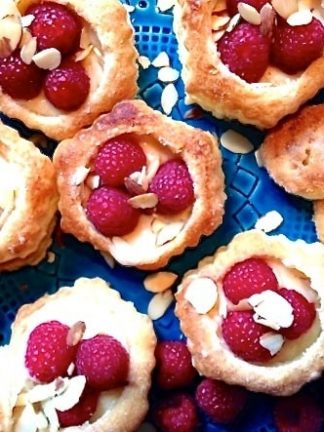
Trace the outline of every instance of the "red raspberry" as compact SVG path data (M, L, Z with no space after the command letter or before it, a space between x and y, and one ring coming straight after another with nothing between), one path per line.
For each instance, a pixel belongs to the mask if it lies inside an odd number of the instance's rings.
M85 375L89 386L100 391L105 391L127 384L129 368L129 355L120 342L111 336L105 335L98 335L92 338L81 342L77 353L76 362L76 370L79 375Z
M0 58L0 85L4 93L6 93L15 99L21 99L28 100L37 96L41 91L44 78L44 72L38 68L32 63L29 65L25 64L21 59L19 51L16 51L7 57Z
M84 102L87 98L90 90L90 80L83 67L80 62L75 62L69 61L64 63L56 69L49 71L46 77L44 85L44 92L47 99L57 108L66 111L70 111L78 109Z
M279 294L283 297L290 303L293 308L294 319L293 323L289 328L285 329L281 329L280 333L288 339L295 339L299 337L309 329L312 325L314 321L316 314L315 306L313 303L309 303L305 297L296 291L284 288L279 290Z
M100 149L94 162L94 167L95 171L101 178L102 184L113 187L123 186L125 177L136 171L140 171L146 163L146 157L144 152L142 149L130 135L122 135L105 142Z
M262 292L265 290L271 290L276 291L278 288L278 282L272 270L265 261L259 258L250 258L234 265L226 274L223 280L223 286L224 292L227 297L233 304L237 304L240 300L248 298L254 294Z
M290 26L285 20L279 20L277 26L274 28L273 41L271 49L271 60L273 64L289 74L293 74L306 69L313 61L322 56L324 45L324 29L322 25L317 19L313 18L310 24L298 26Z
M313 399L305 395L299 394L290 397L277 399L274 410L274 417L276 426L279 432L320 432L323 421L323 417L320 409Z
M191 384L197 374L196 370L193 368L190 354L185 343L178 341L165 341L159 343L156 348L155 354L157 362L157 381L159 386L164 389L177 389Z
M58 416L60 425L62 427L78 426L88 421L96 411L99 393L90 389L86 388L80 399L79 403L70 409L66 411L57 411Z
M69 331L69 327L57 321L50 321L38 325L30 334L27 344L27 348L25 358L25 364L31 376L43 383L49 383L58 377L66 374L68 366L74 361L76 353L77 346L71 347L67 345L67 336Z
M159 201L157 208L157 211L164 214L172 214L179 213L194 203L194 198L193 183L185 163L179 159L173 159L166 162L160 166L156 174L152 180L149 187L149 191L157 194Z
M227 9L230 16L233 16L238 13L238 3L242 1L243 0L227 0ZM259 11L260 11L263 6L269 1L267 0L245 0L244 3L251 5Z
M248 392L244 388L237 386L232 386L222 382L205 378L199 385L196 390L196 401L200 409L212 419L213 421L221 423L230 423L235 419L245 406L247 400Z
M239 24L230 32L226 32L222 38L218 41L218 49L222 62L227 65L230 71L246 81L251 83L259 81L265 72L269 64L270 48L270 42L269 38L262 34L259 27L245 22Z
M154 420L157 426L164 432L194 432L197 430L198 422L197 410L193 399L190 395L183 393L174 394L162 400L155 409L153 413Z
M34 5L33 5L27 9L26 14L32 14L35 18L29 27L33 36L37 38L37 42L38 50L43 50L49 48L57 48L62 54L66 54L75 51L79 46L82 27L80 19L74 12L64 5L49 1Z
M265 348L261 346L259 341L261 336L269 331L268 328L257 323L253 319L253 311L233 311L228 313L226 318L222 321L222 333L225 341L233 353L244 360L252 362L264 362L268 361L272 358L270 352Z
M116 236L122 236L127 234L134 230L138 222L140 214L138 210L135 209L128 204L128 199L131 197L127 193L113 188L101 187L92 192L86 206L86 212L89 219L102 234L109 237Z

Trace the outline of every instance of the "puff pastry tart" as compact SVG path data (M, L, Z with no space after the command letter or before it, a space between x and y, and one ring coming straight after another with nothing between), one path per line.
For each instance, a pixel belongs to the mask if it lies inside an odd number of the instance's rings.
M324 344L324 323L323 306L324 248L320 243L308 244L300 240L293 242L282 235L276 236L268 236L261 231L254 230L236 235L227 247L220 248L213 257L209 257L202 261L198 268L185 276L179 288L177 295L176 313L180 320L182 329L188 340L188 347L192 354L194 364L200 373L208 377L225 381L230 384L239 384L253 391L279 395L288 395L294 393L305 383L319 376L324 366L323 352Z
M54 295L46 295L32 304L26 305L20 309L13 325L10 345L0 354L12 363L10 378L4 381L9 388L1 392L5 396L0 401L0 430L4 432L49 431L54 432L65 430L96 432L131 432L137 430L145 415L148 408L147 396L151 383L151 372L155 364L154 350L156 343L156 338L151 321L148 317L137 312L132 303L122 300L118 292L110 288L104 280L98 278L92 279L81 278L76 281L73 288L62 288Z
M175 121L150 108L143 101L124 101L116 106L110 114L103 115L88 129L79 132L74 138L61 142L54 155L54 162L58 175L58 184L60 197L59 208L62 215L61 225L63 230L76 236L79 240L90 242L96 249L111 254L120 264L147 269L154 269L164 266L172 256L179 254L186 248L197 244L201 236L211 234L222 222L224 198L224 178L221 166L221 156L215 139L210 134Z
M9 116L23 121L28 127L40 130L50 137L59 140L72 136L82 127L90 124L99 114L111 110L116 103L126 98L132 98L137 92L137 69L136 60L137 54L133 42L133 33L126 11L118 0L94 0L90 1L66 0L4 0L0 6L0 106L2 111Z
M284 122L268 134L260 149L260 155L263 162L270 175L280 186L284 187L286 191L305 198L315 200L324 198L324 174L322 168L324 161L323 141L324 125L323 119L324 113L324 105L308 106L295 116Z
M312 97L324 84L323 71L324 67L323 50L324 46L323 9L316 0L307 2L300 0L290 2L258 0L178 0L175 9L175 29L179 43L179 52L183 67L183 77L189 103L197 103L217 117L234 119L263 128L273 127L282 117L297 110L299 106Z
M49 158L41 154L39 150L30 142L20 137L17 131L0 123L0 246L0 270L14 270L26 265L34 265L43 259L51 242L51 235L54 227L57 208L58 196L54 168Z

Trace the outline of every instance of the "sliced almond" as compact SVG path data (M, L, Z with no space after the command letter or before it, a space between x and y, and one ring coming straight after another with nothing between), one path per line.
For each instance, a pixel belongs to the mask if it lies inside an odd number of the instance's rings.
M281 349L284 343L284 337L280 334L272 332L267 332L269 333L266 333L261 336L259 341L261 346L265 348L270 352L271 356L275 356Z
M98 175L88 175L86 179L86 185L92 190L97 189L100 185L100 176Z
M110 268L113 269L115 266L115 261L112 255L107 252L101 252L101 254L104 259Z
M158 203L158 196L154 193L146 193L144 194L135 196L129 199L128 198L128 202L133 208L138 209L151 209L155 207Z
M66 342L68 346L76 346L82 339L86 329L86 325L83 321L79 321L70 327L70 328L67 335L67 339Z
M67 374L68 376L72 376L74 372L75 368L75 363L71 363L68 368L67 370Z
M178 276L177 274L170 272L158 272L148 275L144 280L144 286L146 290L150 292L157 293L162 292L168 289L173 285L176 280Z
M235 27L236 27L239 22L241 18L241 15L238 13L232 17L226 29L227 32L229 32L233 31Z
M266 36L271 37L273 32L273 28L276 16L276 14L274 10L270 4L268 3L267 3L261 8L260 13L261 20L260 29L261 33Z
M169 10L175 6L175 4L176 0L157 0L157 8L158 8L160 12L164 12Z
M255 225L255 229L261 230L267 233L268 233L276 229L281 225L283 221L283 217L282 216L278 211L274 210L270 211L263 216L259 218Z
M313 16L311 11L307 9L303 9L305 10L300 10L294 13L288 17L287 22L290 26L297 26L306 25L312 22Z
M64 382L63 385L58 385L57 379L48 384L43 384L35 385L28 393L27 391L28 402L32 403L36 403L44 401L52 398L64 392L67 386L68 380L60 378L60 383Z
M237 132L233 130L230 129L225 132L224 132L220 138L221 145L225 148L233 153L244 154L250 153L253 149L254 148L251 142L245 137Z
M158 79L163 82L174 82L179 78L180 74L177 70L170 67L163 67L159 69L158 74Z
M79 186L80 184L84 182L88 175L90 171L90 168L87 168L83 166L79 167L78 167L73 175L71 180L71 184L75 186Z
M35 432L38 430L38 426L37 417L34 409L32 405L31 404L27 404L22 410L17 420L15 425L14 432Z
M90 44L91 46L91 40L88 28L84 27L83 27L81 32L80 41L80 48L83 49L87 49Z
M286 20L287 18L293 14L298 11L298 0L272 0L272 5L274 9L278 14L279 15Z
M45 429L45 430L47 429L49 425L46 417L42 411L36 413L36 422L38 430L40 431Z
M49 432L58 432L60 427L58 416L52 400L42 402L41 406L44 413L49 423Z
M131 5L124 3L123 5L127 12L130 13L134 12L135 11L135 7L132 5Z
M173 295L171 290L170 290L165 291L165 292L154 295L149 303L148 308L148 312L147 312L149 316L152 320L157 320L161 318L165 313L173 301Z
M1 6L0 15L0 19L10 16L20 17L20 13L17 7L18 2L16 2L13 0L1 0Z
M162 246L176 238L179 233L180 233L184 226L184 222L182 221L178 221L180 222L174 222L166 225L158 232L156 242L156 246Z
M60 51L59 51L55 48L48 48L34 55L33 58L34 63L40 68L46 70L52 70L56 68L60 65L62 56L61 55Z
M200 277L192 280L186 289L185 296L186 300L188 300L195 309L198 314L205 314L209 312L216 304L218 299L218 291L217 287L215 283L212 279L205 277Z
M260 150L258 150L260 149L256 150L254 154L255 156L256 162L259 167L264 167L264 162L261 156Z
M124 183L126 188L130 194L134 195L138 195L145 194L146 191L141 184L134 180L130 177L126 177L124 180Z
M166 227L167 223L166 223L158 218L154 218L151 225L152 232L156 234L160 232L160 231Z
M37 48L37 41L36 37L32 37L21 49L20 54L22 61L27 64L31 64L34 55L35 55Z
M150 68L148 67L152 64L151 63L150 59L146 56L140 55L142 56L139 56L137 60L140 65L144 70Z
M92 45L88 45L88 47L79 51L75 54L75 61L78 62L85 60L89 55L93 49L95 47Z
M33 37L31 33L28 29L24 28L22 30L22 34L21 39L19 45L20 49L21 48L29 42L32 38Z
M147 168L145 172L145 174L143 178L142 184L144 188L147 188L150 182L158 171L160 165L160 161L156 154L154 155L147 154Z
M35 16L31 14L27 14L29 15L22 16L21 19L21 25L24 27L29 27L34 20L35 18Z
M54 254L52 251L49 251L47 255L47 262L50 264L54 263L56 258L55 252Z
M172 111L178 100L178 93L174 85L175 84L169 84L163 89L161 97L161 105L163 110L165 114L169 115Z
M12 52L18 47L22 34L22 27L19 19L15 16L8 16L0 20L0 40L8 40Z
M261 17L259 12L252 6L248 4L243 2L239 2L238 5L238 11L244 20L251 24L256 25L260 25L261 23Z
M218 42L223 36L225 32L225 30L221 30L219 31L213 32L213 38L214 42Z
M170 66L170 60L168 55L165 51L161 51L157 56L152 62L152 66L153 66L157 68L163 67Z
M230 17L227 15L213 15L212 18L211 26L212 30L216 30L224 29L229 22L230 21Z
M60 411L65 411L70 409L78 403L83 392L86 384L86 379L84 375L79 375L74 377L69 380L68 385L64 393L58 396L53 399L53 404L54 408Z

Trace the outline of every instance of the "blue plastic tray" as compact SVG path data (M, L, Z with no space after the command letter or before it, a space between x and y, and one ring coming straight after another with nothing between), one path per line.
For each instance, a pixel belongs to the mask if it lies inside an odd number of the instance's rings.
M309 242L316 241L316 236L312 219L312 209L311 204L303 200L290 196L274 184L264 169L258 167L253 153L241 156L223 149L223 166L226 176L226 192L228 196L225 221L215 234L202 240L197 248L189 250L180 257L173 259L168 268L181 275L189 269L195 267L201 258L214 252L216 248L229 242L236 233L252 228L260 216L273 209L278 209L284 218L284 223L274 233L283 233L292 239L302 238ZM82 276L92 277L99 276L109 281L122 295L125 299L133 301L140 312L146 312L151 295L143 289L142 283L146 273L137 270L120 267L110 269L99 254L89 246L80 243L70 236L58 235L51 249L55 255L55 260L52 264L45 261L33 268L29 267L13 273L4 273L0 275L0 344L7 343L10 337L10 326L19 307L25 303L32 302L46 292L52 293L61 286L73 284L74 280ZM135 28L137 48L141 54L153 59L161 51L166 51L169 55L172 66L180 70L181 66L177 54L177 43L172 30L172 13L158 13L154 0L127 0L136 10L130 15ZM245 412L238 422L230 426L215 425L206 418L202 418L201 431L216 432L275 432L272 417L272 398L261 395L255 395ZM232 128L249 137L256 148L263 139L263 134L252 127L245 127L236 122L227 122L219 121L206 114L202 118L195 120L185 120L191 125L220 134L228 128ZM140 81L140 97L155 109L160 109L160 100L163 84L157 81L157 68L141 70ZM183 339L172 305L163 318L155 322L155 329L160 339ZM172 113L172 118L183 120L188 109L184 102L184 89L182 81L178 80L176 86L180 96L178 103ZM34 136L35 132L27 130L21 123L4 118L5 122L17 128L26 137ZM55 146L54 142L48 140L43 149L46 154L51 155ZM323 98L317 96L317 102Z

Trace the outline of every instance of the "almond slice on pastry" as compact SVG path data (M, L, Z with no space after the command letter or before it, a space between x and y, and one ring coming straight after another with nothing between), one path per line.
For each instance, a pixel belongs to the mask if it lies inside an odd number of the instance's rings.
M79 240L89 242L98 250L111 253L120 264L147 269L154 269L164 266L172 256L178 255L187 247L195 246L203 235L211 234L222 221L224 199L224 178L221 167L221 158L217 142L212 135L173 120L150 108L143 101L126 101L117 105L111 113L102 116L88 129L81 131L72 139L61 142L54 155L54 164L57 170L60 199L59 207L62 215L61 225L63 230L76 236Z
M235 236L229 245L218 250L214 256L203 259L198 268L187 273L179 287L176 297L176 315L180 318L181 327L187 338L194 365L201 374L214 379L219 379L231 384L241 385L253 391L279 395L288 395L294 393L307 382L319 377L324 367L322 355L324 344L322 301L324 257L324 248L320 243L308 244L301 240L294 242L282 235L276 236L268 236L260 231L252 230Z

